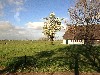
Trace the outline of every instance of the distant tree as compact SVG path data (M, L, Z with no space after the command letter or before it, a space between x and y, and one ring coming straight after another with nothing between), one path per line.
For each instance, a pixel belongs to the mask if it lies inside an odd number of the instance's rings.
M54 39L56 32L61 30L61 21L64 19L60 19L58 16L57 18L53 12L51 13L50 13L49 17L44 18L45 20L43 28L43 29L44 36L45 34L48 38L49 39L51 40L49 41L54 41Z
M48 38L46 37L43 37L39 38L39 41L48 41Z

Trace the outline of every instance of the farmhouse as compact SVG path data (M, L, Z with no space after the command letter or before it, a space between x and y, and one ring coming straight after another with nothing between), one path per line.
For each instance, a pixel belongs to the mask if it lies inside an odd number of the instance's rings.
M77 25L79 26L73 25L69 25L67 29L67 30L63 36L63 44L85 44L89 42L91 42L93 44L100 44L100 25L87 25L89 26L85 25Z

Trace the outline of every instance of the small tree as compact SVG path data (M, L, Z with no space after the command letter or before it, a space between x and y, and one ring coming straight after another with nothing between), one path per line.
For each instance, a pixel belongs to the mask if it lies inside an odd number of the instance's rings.
M62 19L61 19L55 16L56 15L52 12L53 13L50 13L49 17L44 18L45 20L43 28L43 32L45 36L46 35L48 38L49 39L51 40L49 41L54 41L54 39L56 32L61 30L61 20L64 20Z

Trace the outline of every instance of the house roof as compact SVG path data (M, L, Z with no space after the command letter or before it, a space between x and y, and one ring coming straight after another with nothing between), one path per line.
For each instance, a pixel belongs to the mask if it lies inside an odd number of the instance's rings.
M100 25L82 25L74 26L76 25L72 25L68 26L68 29L63 36L63 39L100 39Z

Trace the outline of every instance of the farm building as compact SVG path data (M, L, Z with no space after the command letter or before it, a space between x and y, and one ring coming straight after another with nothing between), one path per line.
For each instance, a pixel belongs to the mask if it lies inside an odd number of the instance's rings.
M67 29L67 30L63 36L63 44L85 44L89 42L89 41L93 44L100 44L100 25L87 25L89 26L85 25L79 25L77 26L73 25L69 25Z

